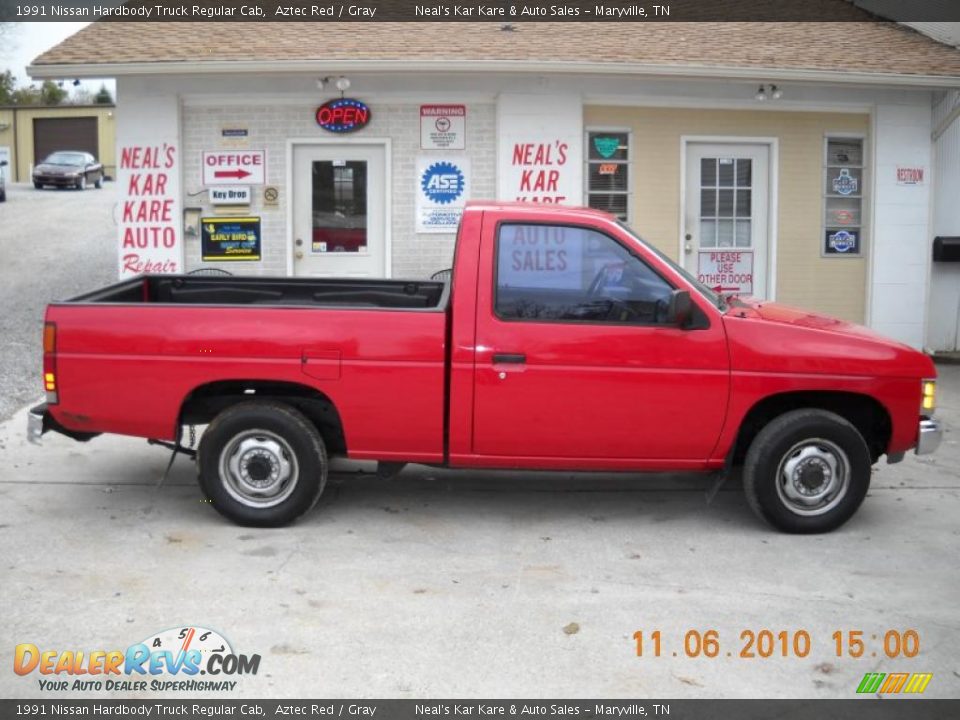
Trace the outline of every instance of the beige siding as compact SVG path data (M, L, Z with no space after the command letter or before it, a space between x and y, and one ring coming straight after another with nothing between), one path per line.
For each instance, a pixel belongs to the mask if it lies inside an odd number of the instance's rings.
M16 116L14 120L14 108L0 108L0 145L10 146L11 152L11 165L15 167L8 168L7 179L11 180L16 176L19 182L29 182L32 165L41 160L33 158L34 143L33 130L33 119L38 118L67 117L98 117L98 133L99 161L103 163L108 176L116 177L116 151L114 106L68 106L32 108L28 106L15 109ZM14 121L17 126L14 134Z
M824 136L834 132L868 134L870 116L833 113L676 109L590 106L585 108L584 127L626 128L632 131L633 202L630 219L635 229L669 255L677 259L680 231L681 136L775 137L779 139L779 212L775 220L778 231L776 300L797 305L862 323L865 317L867 255L870 251L870 228L865 229L864 258L820 258L822 235L822 161Z

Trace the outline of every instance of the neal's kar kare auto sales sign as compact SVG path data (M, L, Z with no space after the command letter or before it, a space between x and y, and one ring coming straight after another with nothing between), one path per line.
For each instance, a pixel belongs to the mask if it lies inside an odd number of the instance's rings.
M469 183L470 167L468 158L443 158L426 156L417 158L417 169L418 186L416 198L416 233L454 233L458 227L466 201L469 197Z
M202 156L202 181L204 185L235 185L239 183L254 185L265 185L265 177L266 159L264 150L222 150L220 151L203 151Z

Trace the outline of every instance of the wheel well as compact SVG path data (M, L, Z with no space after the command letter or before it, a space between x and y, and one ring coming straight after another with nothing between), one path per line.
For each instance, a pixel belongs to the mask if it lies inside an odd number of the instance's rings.
M881 403L869 396L856 393L823 391L819 392L789 392L768 397L755 404L743 419L734 448L734 463L741 464L753 439L764 426L776 417L790 411L803 408L827 410L843 417L856 427L866 442L873 462L886 452L892 433L892 424L889 412Z
M267 400L285 403L298 409L315 425L323 438L329 454L346 454L346 442L341 418L334 404L326 395L311 387L302 384L276 381L234 380L215 382L195 388L185 399L181 407L180 423L187 425L207 424L222 411L237 403L258 400Z

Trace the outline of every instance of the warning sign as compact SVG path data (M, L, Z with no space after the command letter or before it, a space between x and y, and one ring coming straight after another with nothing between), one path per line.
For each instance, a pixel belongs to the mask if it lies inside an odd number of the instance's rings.
M753 291L753 274L754 252L750 250L722 251L708 251L700 250L698 258L698 280L717 292L744 295L751 295Z
M465 148L465 133L466 111L465 105L420 105L421 133L421 148L451 150Z

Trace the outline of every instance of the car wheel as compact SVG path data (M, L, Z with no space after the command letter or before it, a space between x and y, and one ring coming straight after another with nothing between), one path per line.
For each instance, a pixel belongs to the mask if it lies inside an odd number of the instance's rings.
M285 404L266 402L248 402L234 405L218 415L204 432L198 452L199 478L202 489L218 512L235 523L246 526L275 527L291 523L315 505L325 486L328 464L324 443L316 427L297 410Z
M846 522L860 506L869 488L871 471L871 457L866 443L856 427L840 416L823 410L804 409L788 412L774 419L760 431L751 444L745 460L743 479L747 500L756 514L781 531L793 533L818 533L831 531Z
M35 189L37 189L39 190L43 188L43 184L35 181L34 184Z
M82 174L78 180L76 184L76 189L82 191L86 189L87 183L87 179L85 174Z

